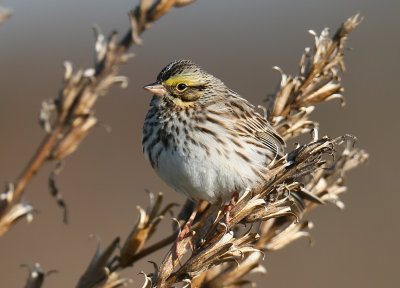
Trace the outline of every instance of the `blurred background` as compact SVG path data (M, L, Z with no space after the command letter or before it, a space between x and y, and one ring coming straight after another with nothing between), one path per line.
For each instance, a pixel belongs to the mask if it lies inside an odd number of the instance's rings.
M146 206L148 199L144 189L165 192L166 200L183 203L185 199L166 186L156 175L141 153L141 129L151 96L141 88L146 84L153 82L161 68L174 59L191 58L254 104L262 104L266 94L274 91L281 77L271 67L278 64L286 73L295 73L304 47L313 45L313 38L306 31L312 28L319 33L325 26L332 27L332 34L345 19L359 11L366 19L350 36L345 57L347 71L343 78L347 106L341 109L338 100L320 105L312 117L320 123L320 135L339 136L350 132L358 137L357 145L370 152L370 162L350 172L347 182L350 191L343 196L347 209L339 211L332 205L320 207L306 217L315 223L312 234L315 244L310 248L306 239L302 239L277 252L267 254L264 263L268 271L267 276L253 275L260 287L398 287L399 231L397 207L400 200L398 155L399 131L396 115L400 104L398 92L400 49L399 21L400 1L322 0L215 1L199 0L183 9L174 9L143 35L144 45L131 50L137 55L121 71L131 80L127 89L114 88L97 103L96 112L102 123L113 127L110 134L99 125L84 141L77 151L67 159L65 168L58 178L58 184L68 205L70 222L67 226L62 223L62 211L49 194L47 178L53 166L47 164L27 188L24 199L29 200L39 211L30 225L23 220L0 239L0 278L2 287L23 287L28 271L19 265L39 262L45 271L57 269L60 273L49 276L43 287L74 287L96 250L97 242L88 238L89 234L99 235L105 247L117 236L126 237L138 218L137 205ZM62 62L69 59L76 67L89 67L92 63L94 38L91 28L95 23L106 33L116 30L123 34L129 28L128 11L139 1L117 0L62 0L13 1L8 0L0 4L13 8L14 15L0 26L0 182L14 181L39 144L44 134L37 122L41 101L57 96L64 72ZM166 250L162 250L140 262L123 274L135 280L132 287L141 287L143 276L138 276L139 271L152 272L154 267L148 261L160 262ZM171 231L171 220L165 219L153 241Z

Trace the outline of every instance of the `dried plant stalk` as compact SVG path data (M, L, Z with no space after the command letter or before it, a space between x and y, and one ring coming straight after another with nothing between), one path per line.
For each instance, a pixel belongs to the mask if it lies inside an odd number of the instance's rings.
M76 287L78 288L93 287L118 287L123 285L129 282L129 280L124 278L121 279L117 273L113 273L104 268L110 263L110 259L115 251L119 244L119 238L117 238L103 251L101 251L100 240L94 256L90 264L85 272L81 277Z
M40 123L47 133L37 151L14 184L10 184L5 192L0 195L0 236L7 232L16 221L24 216L31 218L33 208L29 203L21 202L21 197L26 187L32 178L46 161L60 161L76 150L81 142L98 121L94 114L93 108L99 96L104 95L113 84L119 84L125 88L127 84L127 78L119 75L120 66L134 56L126 51L134 44L140 44L142 40L138 37L157 20L168 12L171 8L184 6L195 1L181 0L142 0L138 6L129 13L131 28L119 42L116 33L113 33L107 38L96 28L95 62L92 68L74 71L70 62L65 62L64 84L57 98L43 103L40 115ZM52 192L58 198L58 203L65 206L54 183L53 173L50 180Z

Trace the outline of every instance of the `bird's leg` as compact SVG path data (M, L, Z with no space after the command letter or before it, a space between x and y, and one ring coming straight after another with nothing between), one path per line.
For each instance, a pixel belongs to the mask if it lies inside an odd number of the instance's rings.
M239 192L237 191L236 190L233 194L229 204L224 207L225 217L225 223L229 228L230 226L230 213L233 207L237 202L239 197Z
M176 259L180 259L178 257L178 246L179 242L183 240L186 235L191 231L191 227L193 223L197 213L202 204L203 200L199 200L190 216L185 225L179 234L177 240L175 244L175 255Z

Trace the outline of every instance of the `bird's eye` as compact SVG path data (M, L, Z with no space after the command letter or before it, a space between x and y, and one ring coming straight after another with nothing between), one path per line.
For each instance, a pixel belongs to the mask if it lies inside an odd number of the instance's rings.
M177 89L180 91L184 91L187 87L187 85L183 83L181 83L177 85Z

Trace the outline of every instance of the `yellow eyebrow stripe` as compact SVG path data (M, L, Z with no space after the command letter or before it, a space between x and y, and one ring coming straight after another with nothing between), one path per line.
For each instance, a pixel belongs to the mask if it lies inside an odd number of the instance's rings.
M178 76L174 76L166 80L164 83L169 86L174 86L180 83L183 83L187 85L188 86L196 86L200 84L200 82L195 80L192 76L188 75L176 75Z

